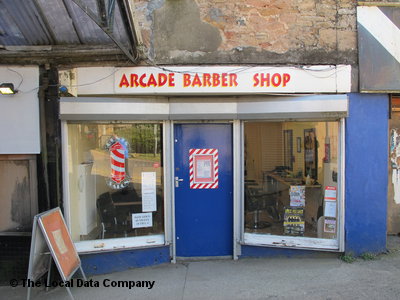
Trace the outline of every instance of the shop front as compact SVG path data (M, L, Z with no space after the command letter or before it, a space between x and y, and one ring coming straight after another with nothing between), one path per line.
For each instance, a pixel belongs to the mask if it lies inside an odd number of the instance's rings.
M385 189L375 187L388 172L376 168L375 163L387 159L385 142L377 146L376 142L384 141L386 132L387 97L383 95L367 96L351 93L350 66L276 67L171 67L165 68L82 68L77 70L78 97L61 98L60 117L62 121L64 182L64 213L77 249L82 255L83 266L89 274L100 273L188 258L237 258L249 256L300 254L322 251L342 252L379 251L385 249ZM365 137L365 130L376 135L373 139ZM361 136L363 151L356 153L351 150L360 147ZM363 187L359 181L368 178Z

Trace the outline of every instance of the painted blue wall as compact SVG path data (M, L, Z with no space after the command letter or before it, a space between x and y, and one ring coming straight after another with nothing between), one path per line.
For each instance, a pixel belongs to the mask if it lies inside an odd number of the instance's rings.
M346 253L352 253L356 255L366 252L378 253L386 250L387 201L388 163L388 112L389 106L388 95L378 94L349 94L349 116L346 120L346 140L345 145L346 149L345 200L345 238L346 244L345 249Z
M93 254L80 255L83 270L87 276L111 273L126 270L131 268L142 267L164 263L170 262L170 249L167 245L162 247L119 251L117 251Z

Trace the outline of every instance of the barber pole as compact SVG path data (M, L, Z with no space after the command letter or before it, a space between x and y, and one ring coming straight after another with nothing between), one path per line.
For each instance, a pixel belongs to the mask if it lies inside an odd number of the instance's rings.
M107 143L106 147L110 152L111 177L107 179L107 183L111 188L116 189L121 189L127 186L130 181L127 175L126 168L126 160L128 156L128 144L125 140L121 138L117 138L113 137Z
M189 161L190 183L190 189L214 189L218 188L218 182L219 184L218 176L219 178L218 172L219 168L218 161L218 149L189 149Z
M111 178L114 182L119 183L121 183L125 178L126 173L125 170L125 158L123 146L122 146L119 141L111 146L110 150L111 172Z

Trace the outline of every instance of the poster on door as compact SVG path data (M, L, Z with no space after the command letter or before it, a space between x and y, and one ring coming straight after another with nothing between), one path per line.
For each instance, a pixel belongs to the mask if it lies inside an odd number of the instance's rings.
M189 162L190 184L190 189L214 189L218 188L218 149L209 149L189 149Z

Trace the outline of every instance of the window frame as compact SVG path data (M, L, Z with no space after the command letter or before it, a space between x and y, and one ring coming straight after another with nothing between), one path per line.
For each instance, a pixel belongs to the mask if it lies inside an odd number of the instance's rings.
M290 236L252 233L245 233L245 227L244 216L245 212L244 205L245 200L244 181L245 177L244 156L245 151L244 142L244 124L247 122L275 122L278 120L242 120L240 125L241 153L240 175L241 193L241 213L240 244L248 246L259 246L281 248L315 250L337 252L343 252L345 248L344 232L345 216L345 154L345 118L335 119L303 119L289 120L283 119L278 121L284 122L288 121L305 122L310 121L315 122L338 121L338 180L337 203L338 207L337 230L337 234L336 239L328 239Z
M168 183L170 180L168 175L170 171L170 166L167 162L167 150L171 142L168 135L169 127L169 122L157 120L152 121L112 120L106 120L92 121L94 120L71 121L63 120L61 123L62 147L63 186L64 208L64 214L67 227L70 229L72 217L70 207L71 203L69 187L69 167L68 144L68 124L82 124L86 123L95 124L93 123L104 124L108 123L139 124L147 123L154 124L161 124L163 135L163 161L165 162L163 168L163 183L164 227L164 233L141 236L100 239L81 241L74 242L76 248L78 253L96 253L110 251L161 246L169 245L168 238L170 235L170 224L169 219L171 218L170 199L169 195L170 191Z

